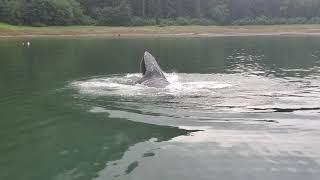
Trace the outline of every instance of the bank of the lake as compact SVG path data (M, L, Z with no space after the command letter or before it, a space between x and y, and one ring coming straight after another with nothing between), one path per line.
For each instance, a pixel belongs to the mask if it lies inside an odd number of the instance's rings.
M123 27L92 26L61 26L39 27L21 26L17 26L0 23L0 38L19 37L64 36L106 36L137 37L150 36L173 37L196 37L219 36L253 36L264 35L262 36L271 35L320 35L320 25L269 25L247 26L167 26L163 27L155 26Z

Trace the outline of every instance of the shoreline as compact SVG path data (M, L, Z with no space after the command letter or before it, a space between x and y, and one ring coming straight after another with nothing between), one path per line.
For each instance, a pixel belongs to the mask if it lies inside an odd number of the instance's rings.
M103 37L108 38L161 38L203 38L208 37L206 38L221 37L245 37L266 36L264 37L271 36L293 37L315 37L319 36L320 38L320 33L248 33L246 34L242 33L236 33L232 34L121 34L121 36L119 36L115 34L88 34L66 35L44 35L40 34L34 35L36 34L24 35L8 35L6 36L0 35L0 40L2 39L29 38L91 38Z
M320 25L270 25L248 26L168 26L164 27L152 26L128 27L117 27L95 26L83 26L37 27L15 26L7 25L2 27L0 23L0 39L7 38L24 38L47 37L120 37L118 38L125 37L222 37L245 36L320 36Z

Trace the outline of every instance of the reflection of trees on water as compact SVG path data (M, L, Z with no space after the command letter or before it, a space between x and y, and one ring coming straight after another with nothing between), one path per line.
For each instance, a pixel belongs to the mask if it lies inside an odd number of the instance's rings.
M81 111L73 110L63 110L58 107L53 107L63 112L61 116L57 118L44 127L40 126L29 132L31 134L18 134L13 141L28 141L28 138L22 137L27 135L32 141L28 143L18 144L16 150L15 148L9 152L1 151L1 156L8 160L6 167L2 168L5 173L1 173L1 179L16 177L15 179L49 179L53 178L72 179L90 179L96 176L96 173L104 168L109 161L114 161L122 158L128 148L138 143L147 141L153 138L157 139L157 142L167 141L177 136L184 135L188 135L188 131L177 128L154 125L129 121L125 119L109 118L104 114L92 114ZM20 173L13 174L13 170Z

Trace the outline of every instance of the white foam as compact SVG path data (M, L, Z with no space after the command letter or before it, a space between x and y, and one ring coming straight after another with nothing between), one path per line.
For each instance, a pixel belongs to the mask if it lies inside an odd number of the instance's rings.
M133 96L159 96L172 95L176 96L193 95L197 95L201 96L214 94L216 89L231 87L231 84L224 83L214 80L214 77L210 74L188 74L169 73L165 74L167 78L170 83L170 85L165 88L154 88L148 87L138 84L133 83L142 76L139 74L135 74L117 75L105 77L95 78L82 81L76 81L71 83L71 87L78 89L81 94L96 95L106 95Z
M135 77L139 77L143 76L139 73L132 73L128 74L124 77L129 78Z

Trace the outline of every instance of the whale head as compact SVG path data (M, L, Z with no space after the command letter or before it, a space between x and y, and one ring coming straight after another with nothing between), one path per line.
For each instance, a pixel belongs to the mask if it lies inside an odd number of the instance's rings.
M164 74L161 69L156 60L148 51L145 52L140 64L140 70L143 76L141 79L136 82L137 83L152 87L164 87L168 85L169 83L166 78Z
M156 60L150 53L146 51L147 52L145 52L140 64L140 69L141 73L145 76L154 76L165 77L161 69Z

